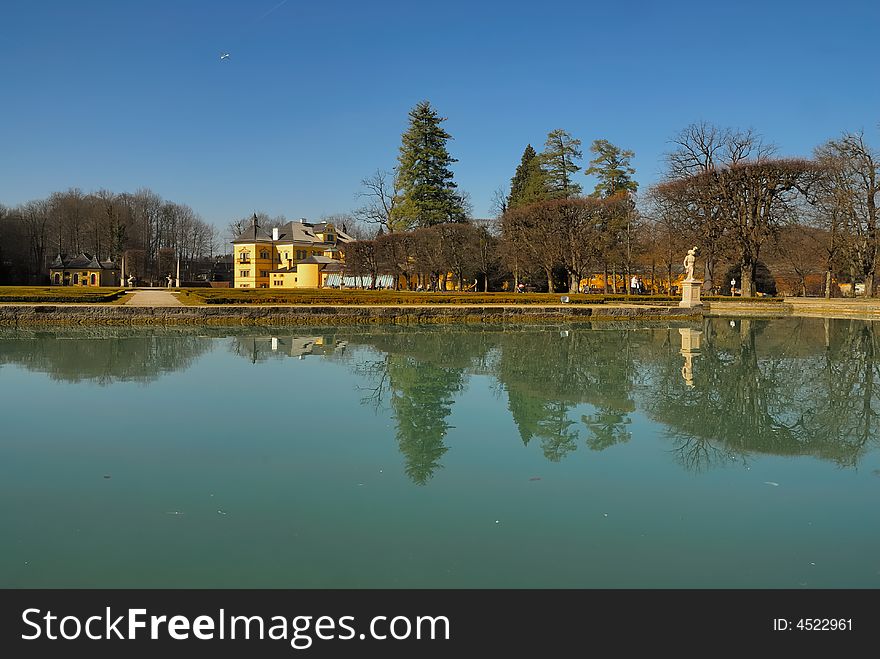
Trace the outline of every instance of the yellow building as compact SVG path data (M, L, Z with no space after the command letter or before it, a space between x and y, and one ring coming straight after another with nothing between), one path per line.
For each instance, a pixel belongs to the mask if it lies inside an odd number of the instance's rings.
M234 251L234 288L319 288L324 286L329 275L342 272L345 245L355 239L328 222L310 223L303 220L288 223L272 230L271 235L260 228L255 217L252 225L233 241Z
M76 256L69 256L59 255L52 263L49 268L50 284L60 286L82 286L86 287L115 286L120 286L120 274L118 266L111 261L99 261L96 257L83 253Z

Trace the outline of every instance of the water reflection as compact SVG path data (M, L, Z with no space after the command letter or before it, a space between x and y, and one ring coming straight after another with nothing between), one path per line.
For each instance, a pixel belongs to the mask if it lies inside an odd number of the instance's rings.
M488 413L509 415L524 446L538 445L547 460L558 462L580 449L602 451L633 440L635 427L659 427L668 439L674 459L688 470L698 471L733 463L747 464L754 454L817 457L851 468L878 443L876 337L874 323L854 320L791 319L782 321L712 319L690 326L640 328L582 324L562 327L420 328L403 327L266 330L257 337L250 328L234 334L227 329L81 333L0 333L0 364L15 364L71 382L90 380L105 384L119 380L151 381L161 373L190 367L199 357L220 345L256 366L275 359L327 359L344 366L352 381L339 383L360 390L360 404L392 419L397 445L412 483L425 485L442 466L449 449L450 417L475 376L489 377L498 400L486 402Z
M163 374L190 368L198 358L211 350L212 346L205 329L177 331L154 329L127 331L111 328L76 328L47 331L1 328L0 333L0 367L6 364L21 366L31 371L46 373L54 380L74 383L88 381L103 385L128 381L147 383L154 381Z

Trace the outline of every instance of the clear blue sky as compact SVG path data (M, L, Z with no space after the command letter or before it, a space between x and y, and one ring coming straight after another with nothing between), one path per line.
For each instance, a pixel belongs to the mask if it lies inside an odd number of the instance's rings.
M167 199L185 203L217 226L256 210L310 219L355 208L359 181L377 168L392 168L410 107L428 98L448 120L457 183L471 194L476 216L488 216L493 190L509 181L527 142L540 149L549 130L562 127L583 141L585 155L590 141L602 137L636 152L637 177L643 187L657 180L670 136L697 119L757 130L785 155L808 155L816 144L843 131L864 129L870 142L880 147L880 61L877 52L880 1L752 1L517 2L513 1L371 2L281 0L47 0L3 0L0 10L0 203L10 206L72 187L126 191L148 186Z

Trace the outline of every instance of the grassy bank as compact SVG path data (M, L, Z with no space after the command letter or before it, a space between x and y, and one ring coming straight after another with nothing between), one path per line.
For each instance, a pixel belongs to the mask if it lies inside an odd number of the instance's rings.
M91 304L112 302L125 294L125 290L113 288L60 287L36 287L9 286L0 288L0 303L11 302L37 303L41 302L54 303L80 303Z
M259 289L216 289L195 288L182 290L179 299L186 305L214 304L233 305L455 305L465 304L472 305L500 304L509 305L557 305L564 296L570 304L585 304L592 305L609 303L669 306L677 304L681 297L664 295L605 295L599 294L472 292L465 293L449 292L422 292L379 290L348 290L326 289L281 290ZM725 298L713 296L704 298L708 301L737 301L742 298ZM757 298L753 300L767 303L782 302L782 298Z

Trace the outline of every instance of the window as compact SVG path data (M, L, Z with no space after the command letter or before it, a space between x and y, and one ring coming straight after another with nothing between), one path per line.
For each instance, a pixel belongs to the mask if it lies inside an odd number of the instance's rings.
M307 254L306 250L297 250L296 253L296 259L298 260L302 260L306 258Z
M73 283L74 285L78 285L79 283L79 275L78 273L74 273L73 278Z
M260 273L260 277L268 277L269 275L269 271L261 270Z
M248 270L241 270L240 273L240 277L249 277L250 275L250 271Z
M239 262L243 264L246 263L250 263L250 256L249 252L245 251L241 251L239 255Z
M258 286L261 288L268 288L268 284L264 283L262 283Z
M96 285L96 278L97 280L96 274L92 273L90 278L91 280L91 285L94 286Z
M263 259L269 259L270 257L269 252L266 250L262 250L260 253L260 258Z
M332 233L327 235L326 242L330 242L330 243L334 242L334 236Z
M54 283L57 285L61 284L60 283L60 278L61 280L60 274L56 273L54 276Z
M251 286L248 284L241 284L240 287L243 288L248 288Z

